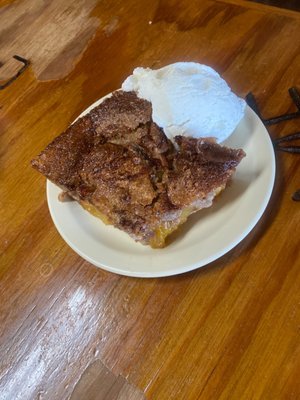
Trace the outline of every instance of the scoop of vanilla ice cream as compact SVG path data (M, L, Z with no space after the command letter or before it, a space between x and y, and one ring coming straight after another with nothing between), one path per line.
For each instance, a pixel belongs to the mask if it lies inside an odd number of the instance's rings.
M154 122L162 128L167 136L172 139L177 135L191 136L196 138L203 137L215 137L218 143L224 141L234 130L244 115L245 101L234 94L226 83L215 70L208 66L192 62L178 62L156 70L148 68L136 68L131 75L122 83L122 91L135 91L139 97L151 101L153 111L152 117Z

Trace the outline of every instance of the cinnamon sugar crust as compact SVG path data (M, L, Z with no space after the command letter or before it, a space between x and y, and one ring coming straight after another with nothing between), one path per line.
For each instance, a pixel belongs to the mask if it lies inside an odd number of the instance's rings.
M177 136L174 145L151 119L152 110L150 102L138 98L134 92L116 91L88 114L78 120L63 133L52 141L32 162L32 166L61 188L82 205L94 214L104 215L106 221L125 231L136 240L144 244L149 244L153 247L162 247L165 243L165 238L182 223L186 220L187 216L197 210L211 205L213 197L225 187L245 153L240 149L230 149L219 145L208 139L196 139Z

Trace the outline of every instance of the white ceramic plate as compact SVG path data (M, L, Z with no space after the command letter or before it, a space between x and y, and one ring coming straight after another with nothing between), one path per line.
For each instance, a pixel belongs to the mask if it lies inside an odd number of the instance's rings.
M231 136L224 144L237 148L243 148L247 154L238 167L232 183L216 200L213 206L191 216L186 224L182 226L179 232L175 232L172 242L164 249L152 249L137 243L125 233L111 226L104 225L101 220L91 215L75 202L67 202L63 203L58 200L59 188L47 180L47 196L50 212L55 225L62 237L75 252L94 265L106 270L123 275L139 277L159 277L180 274L203 266L215 260L225 254L240 242L252 229L261 217L269 201L274 183L275 173L275 161L273 147L267 131L261 121L251 109L247 107L245 116ZM83 115L101 102L100 100L84 111Z

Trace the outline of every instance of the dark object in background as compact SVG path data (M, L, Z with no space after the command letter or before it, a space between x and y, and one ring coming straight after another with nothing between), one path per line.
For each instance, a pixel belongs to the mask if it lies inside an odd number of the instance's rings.
M296 87L291 87L288 91L293 102L296 106L298 110L296 112L283 114L276 116L267 119L263 117L261 113L255 97L251 91L246 95L245 99L247 103L263 122L265 126L268 126L299 118L300 120L300 93ZM296 132L291 134L287 135L274 139L272 139L275 149L292 153L300 153L300 146L295 145L289 146L283 145L300 139L300 132Z
M300 93L296 87L291 87L288 91L291 98L293 102L296 106L298 110L296 112L284 114L270 118L266 119L262 117L260 110L255 97L251 91L246 95L245 99L247 103L263 122L265 126L273 125L276 124L293 119L300 118ZM300 132L296 132L291 134L290 134L276 138L275 139L271 138L275 150L278 150L290 153L296 154L300 154L300 145L290 145L291 142L299 141L300 137ZM300 201L300 189L291 196L294 201Z
M282 8L289 9L297 11L300 11L300 1L298 0L286 0L288 1L282 0L247 0L250 1L260 3L268 5Z
M27 69L30 64L30 61L20 56L16 55L14 55L13 58L20 62L24 64L22 68L18 70L16 74L9 79L4 83L0 85L0 90L2 90L9 86L11 84ZM0 63L0 67L4 64Z

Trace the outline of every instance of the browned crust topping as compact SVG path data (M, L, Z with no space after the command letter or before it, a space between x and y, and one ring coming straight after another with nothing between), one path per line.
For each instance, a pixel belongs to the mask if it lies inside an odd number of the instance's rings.
M216 193L220 188L224 188L238 164L245 155L244 151L223 147L210 140L176 137L176 148L167 138L164 133L151 119L152 110L150 103L137 97L133 92L117 91L87 115L77 121L50 143L42 153L32 160L32 166L84 205L89 204L107 217L109 221L117 227L124 230L137 240L148 244L158 228L163 226L167 229L182 222L181 215L185 208L203 208L195 203L203 201L212 193Z

